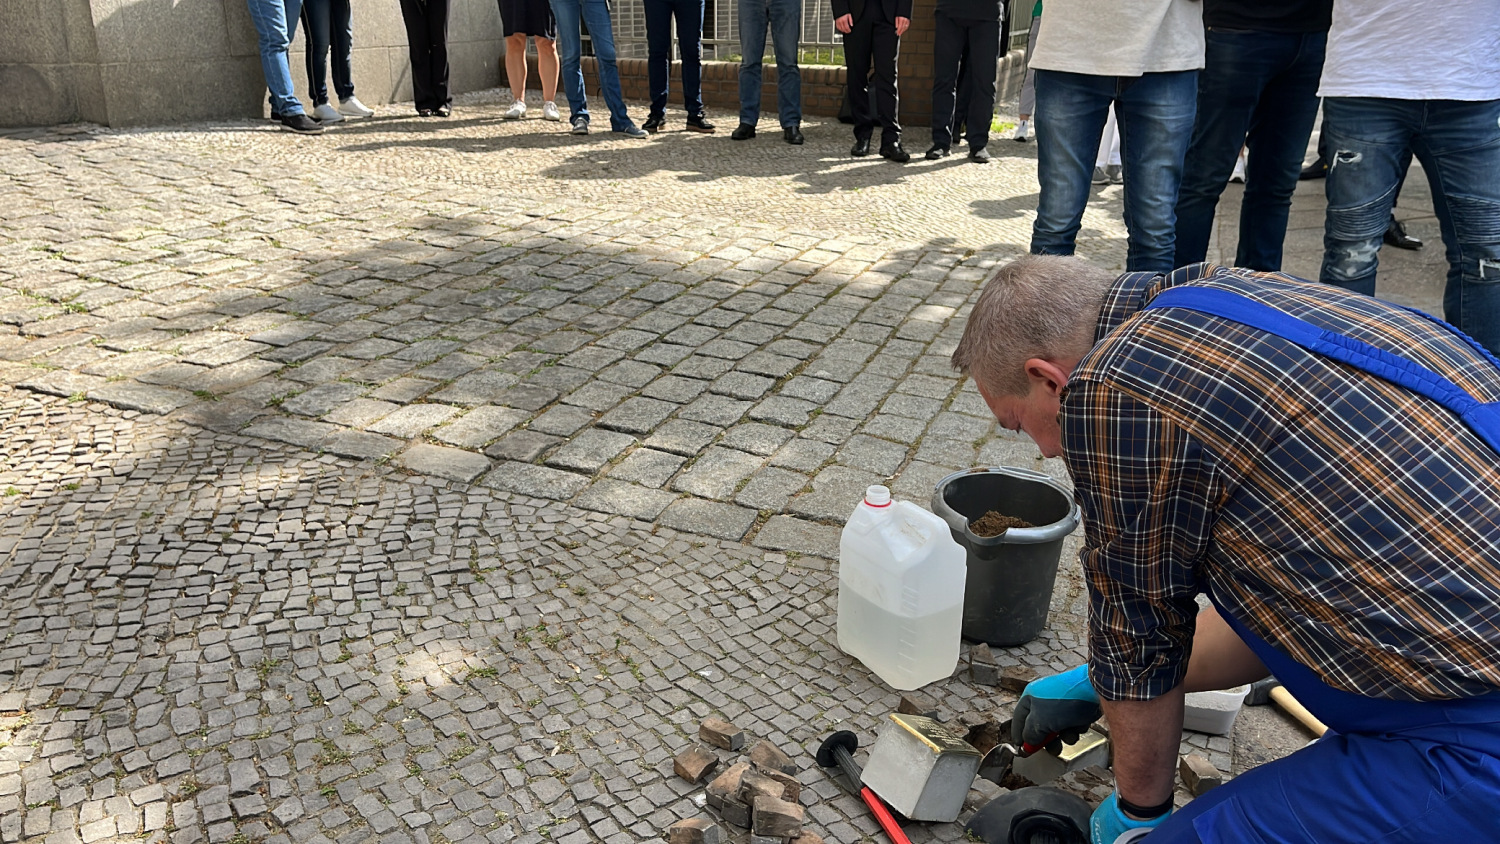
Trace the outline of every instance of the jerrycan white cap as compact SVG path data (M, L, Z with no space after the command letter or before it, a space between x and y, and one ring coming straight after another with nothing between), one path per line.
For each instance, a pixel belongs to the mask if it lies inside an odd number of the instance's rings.
M864 502L868 505L874 507L888 507L891 503L891 497L890 490L886 487L882 485L870 485L866 490Z

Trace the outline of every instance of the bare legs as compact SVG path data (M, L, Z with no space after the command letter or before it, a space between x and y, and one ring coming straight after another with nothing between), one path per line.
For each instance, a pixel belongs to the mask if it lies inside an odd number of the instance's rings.
M527 74L526 43L527 35L518 33L506 37L506 55L505 60L509 85L514 99L519 101L524 99ZM555 44L552 39L536 36L535 40L538 56L538 66L544 101L554 103L559 75L559 62Z

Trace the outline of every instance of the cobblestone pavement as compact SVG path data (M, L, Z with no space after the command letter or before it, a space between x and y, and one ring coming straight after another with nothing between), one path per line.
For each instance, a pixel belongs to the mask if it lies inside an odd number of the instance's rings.
M1031 146L1005 143L995 165L858 163L846 157L847 127L809 123L807 147L666 132L643 143L605 134L577 140L540 121L502 122L503 94L471 95L446 124L387 117L308 140L245 122L135 132L75 127L0 134L0 420L0 551L0 840L230 842L640 841L658 836L673 819L702 814L702 791L672 776L672 757L695 742L699 720L722 715L799 760L810 829L840 843L874 836L874 823L810 761L819 740L836 727L870 738L898 698L833 645L838 526L870 482L924 504L943 474L983 463L1030 467L1064 480L1061 466L1001 429L945 362L985 274L1025 244L1036 187ZM999 663L1060 670L1082 659L1083 602L1072 537L1066 546L1048 630L1029 646L998 651ZM1118 188L1103 188L1087 215L1080 251L1113 266L1123 258ZM964 670L928 689L946 717L1006 713L1014 696L972 683ZM1286 751L1273 739L1236 737L1255 763ZM913 826L914 841L958 840L956 824ZM1189 741L1229 771L1230 739Z

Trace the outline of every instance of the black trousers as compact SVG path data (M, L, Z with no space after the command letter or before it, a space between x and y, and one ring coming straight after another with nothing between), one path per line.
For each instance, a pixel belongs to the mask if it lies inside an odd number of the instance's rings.
M972 150L986 145L995 102L995 83L1000 41L1000 24L998 20L952 19L937 11L934 41L934 77L932 99L932 124L933 146L952 146L955 117L955 91L958 85L960 61L966 50L968 55L968 84L967 109L962 121L967 126L967 140Z
M399 0L408 38L412 75L414 105L419 110L434 110L451 104L449 89L449 65L447 51L447 34L450 0Z
M854 136L860 139L870 139L877 124L882 128L881 146L893 144L900 140L901 128L898 120L897 61L899 42L893 21L886 19L880 0L867 0L860 16L844 39L849 97L854 119ZM871 88L875 91L872 105ZM871 77L871 63L875 72Z

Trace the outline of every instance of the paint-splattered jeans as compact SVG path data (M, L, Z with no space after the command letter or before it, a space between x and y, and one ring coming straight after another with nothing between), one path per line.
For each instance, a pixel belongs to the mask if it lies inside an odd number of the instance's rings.
M1326 183L1327 208L1321 281L1373 296L1375 289L1379 250L1401 177L1402 154L1409 148L1427 173L1449 265L1444 300L1444 318L1500 355L1500 101L1462 101L1332 97L1324 100L1323 134L1332 157Z

